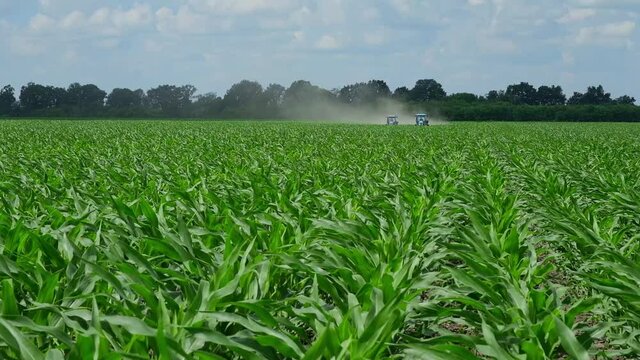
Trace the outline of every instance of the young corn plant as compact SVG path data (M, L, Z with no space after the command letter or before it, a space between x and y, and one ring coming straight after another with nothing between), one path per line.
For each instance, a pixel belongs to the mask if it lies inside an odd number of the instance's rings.
M442 345L450 341L452 335L463 346L475 345L473 350L482 355L503 359L553 359L567 354L575 358L589 359L589 329L580 329L586 332L581 343L574 328L576 317L596 304L591 298L575 302L571 308L565 310L559 293L564 290L548 282L547 278L554 266L547 260L538 259L534 244L528 234L528 223L519 212L517 195L510 194L505 191L506 181L498 164L489 156L480 161L479 171L486 171L471 179L470 185L460 195L465 220L446 247L449 251L452 265L447 268L452 280L432 294L433 299L419 307L420 318L426 321L436 321L441 327L435 339L430 339L428 343Z
M368 126L286 122L106 122L21 120L0 122L0 359L65 359L482 359L635 358L640 353L638 295L638 173L640 169L640 129L631 124L465 124L424 128Z

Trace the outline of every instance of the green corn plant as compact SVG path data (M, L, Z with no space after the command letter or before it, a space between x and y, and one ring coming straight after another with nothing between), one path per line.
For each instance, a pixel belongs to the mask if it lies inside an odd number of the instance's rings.
M640 352L638 310L638 215L639 130L634 124L461 124L424 128L294 122L55 121L0 121L0 358L23 359L478 359L634 358Z

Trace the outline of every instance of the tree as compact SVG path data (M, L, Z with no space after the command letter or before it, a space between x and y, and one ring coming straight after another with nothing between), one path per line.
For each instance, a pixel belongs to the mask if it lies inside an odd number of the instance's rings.
M406 87L402 86L404 87L399 87L394 90L392 97L395 99L399 101L407 101L409 97L410 90Z
M15 95L15 91L13 87L9 85L3 87L0 91L0 116L4 115L8 115L12 112L14 105L16 101Z
M278 116L280 108L283 102L286 89L285 87L279 84L271 84L264 90L263 97L264 97L265 111L266 115L271 116Z
M263 89L262 85L254 81L244 80L233 85L226 93L222 101L223 110L227 117L242 117L246 116L251 117L261 117L264 111L265 103L264 105Z
M583 94L577 92L570 98L568 103L574 105L603 105L615 103L614 102L611 97L611 93L606 93L601 85L597 86L598 87L592 86L588 87L587 92Z
M114 88L106 98L106 108L109 113L113 115L128 117L145 115L145 107L146 93L141 89L133 90L125 88Z
M559 86L540 86L537 91L537 99L536 103L542 105L564 105L567 99L563 92L562 88Z
M508 100L503 90L490 90L486 96L487 101L492 102L501 102L506 101Z
M465 102L470 103L479 101L479 97L477 95L470 93L454 93L456 94L452 94L447 97L447 100L452 101Z
M410 90L409 95L409 101L420 102L431 101L444 99L446 97L446 93L443 88L441 84L436 81L432 79L423 79L417 81L413 89Z
M381 99L391 97L391 92L386 82L379 80L372 80L366 83L362 82L345 86L338 93L338 99L343 103L355 105L371 105L376 103Z
M28 114L58 107L65 102L66 94L66 90L62 88L50 86L45 86L33 83L29 83L21 88L21 92L19 97L20 101L20 106L23 111Z
M605 92L602 85L598 85L600 86L594 87L595 86L588 87L587 91L584 95L582 99L584 103L596 105L609 104L613 103L610 93Z
M235 84L229 89L224 97L224 102L225 106L240 107L248 104L257 100L261 98L263 93L263 87L257 82L244 80L240 82Z
M331 92L314 85L307 81L299 80L292 83L285 92L283 98L282 110L284 115L288 117L303 118L315 118L326 117L336 105L336 96Z
M567 104L570 105L577 105L582 104L582 98L585 95L579 92L574 92L572 96L568 99Z
M196 96L195 100L192 105L190 115L201 118L211 118L219 116L221 109L222 103L222 99L214 93L209 93L205 94Z
M519 105L521 104L534 105L537 103L537 91L531 84L524 82L519 83L521 84L510 85L506 88L505 95L508 100L514 104Z
M87 115L94 114L103 108L106 95L106 92L102 90L93 84L81 85L78 83L73 83L67 88L64 104L72 108L71 112Z
M138 108L143 106L145 94L142 89L134 90L136 91L126 88L116 88L106 97L106 106L115 109L123 109Z
M333 95L331 92L311 84L309 81L299 80L292 83L289 88L285 92L283 98L283 106L296 107L303 104L307 104L316 101L321 101L333 99Z
M147 96L150 107L166 116L178 116L184 113L187 108L191 105L191 100L196 91L195 87L191 85L176 86L172 85L162 85L158 87L151 89L147 92Z
M367 85L370 90L374 95L376 99L389 98L392 94L389 87L385 81L381 80L370 80L367 84Z
M627 105L634 105L636 101L636 99L627 95L624 95L614 100L615 105L616 104Z

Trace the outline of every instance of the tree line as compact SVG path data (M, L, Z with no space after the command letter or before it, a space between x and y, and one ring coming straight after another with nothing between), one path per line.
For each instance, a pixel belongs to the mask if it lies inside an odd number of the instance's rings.
M626 95L615 98L600 85L588 87L584 93L575 92L568 98L560 86L534 86L526 82L511 85L503 90L493 90L484 95L468 93L447 93L438 81L431 79L420 79L411 88L400 87L392 91L384 80L374 80L347 85L338 89L327 90L303 80L295 81L287 88L278 84L270 84L265 88L259 82L244 80L235 84L222 96L212 93L196 95L197 89L191 85L162 85L145 91L140 89L115 88L109 93L92 84L73 83L66 88L30 83L22 87L18 93L12 86L3 86L0 91L0 117L66 117L169 118L220 118L265 119L297 118L304 119L340 117L361 110L370 113L400 106L407 111L426 111L449 120L485 121L640 121L640 110L633 97Z

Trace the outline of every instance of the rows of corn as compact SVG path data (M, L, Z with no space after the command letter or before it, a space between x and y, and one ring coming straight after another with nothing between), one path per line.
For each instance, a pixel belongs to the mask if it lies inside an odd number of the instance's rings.
M0 359L448 359L619 359L640 357L640 127L631 125L515 124L454 125L426 128L272 123L147 122L74 122L0 121Z

